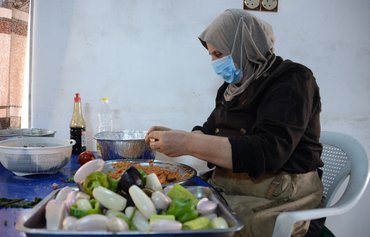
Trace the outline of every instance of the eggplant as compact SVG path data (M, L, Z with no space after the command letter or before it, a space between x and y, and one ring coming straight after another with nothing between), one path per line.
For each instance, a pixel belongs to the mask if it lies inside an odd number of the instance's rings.
M117 193L123 197L127 200L126 206L135 206L135 205L131 197L127 191L127 193L122 190L117 190Z
M129 188L133 185L135 185L139 187L139 188L143 188L144 186L144 181L143 177L139 171L133 166L128 167L122 175L119 181L118 180L117 191L119 193L128 193Z

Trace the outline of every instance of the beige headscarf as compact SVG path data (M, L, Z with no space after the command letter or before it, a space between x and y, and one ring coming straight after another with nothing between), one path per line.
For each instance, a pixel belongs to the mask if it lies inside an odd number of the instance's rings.
M243 77L239 84L229 84L224 94L225 100L230 101L236 96L242 93L249 85L252 81L258 79L263 73L267 71L275 60L274 49L274 37L272 27L267 23L244 10L240 9L228 9L216 18L201 34L199 38L203 45L207 48L206 43L212 44L215 48L226 56L232 54L233 61L240 67L241 64L243 72ZM235 40L234 50L232 49L234 41Z

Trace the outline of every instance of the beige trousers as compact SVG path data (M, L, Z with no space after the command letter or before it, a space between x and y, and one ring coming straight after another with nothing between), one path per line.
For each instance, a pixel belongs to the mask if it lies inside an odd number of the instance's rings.
M271 175L266 175L257 179L253 179L244 173L234 173L226 169L216 167L213 173L212 177L209 181L215 188L219 189L231 208L244 225L244 228L235 236L252 237L270 237L272 234L276 218L279 213L286 211L310 209L318 207L321 201L323 194L323 185L316 171L298 174L291 174L284 172ZM309 225L309 221L304 221L295 224L292 234L293 237L303 236L307 232Z

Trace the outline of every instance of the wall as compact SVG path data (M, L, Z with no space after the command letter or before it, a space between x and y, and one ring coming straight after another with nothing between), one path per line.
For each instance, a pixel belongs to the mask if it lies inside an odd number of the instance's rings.
M129 0L89 1L38 0L34 2L33 25L31 87L31 126L57 129L57 137L68 138L74 92L81 92L85 118L87 122L88 148L93 150L97 107L100 97L108 96L115 111L116 129L135 129L146 130L152 125L163 125L178 129L190 130L194 125L203 123L212 109L216 90L222 82L213 75L208 54L196 38L213 18L227 8L242 8L242 0L189 0L185 1L167 0L157 0L137 1ZM343 131L361 140L370 155L370 107L368 103L370 99L370 45L368 41L370 34L369 20L370 0L344 1L297 0L293 1L279 0L279 13L254 13L272 24L276 37L276 54L305 64L313 70L321 89L323 107L322 130ZM370 195L369 188L357 207L343 216L330 218L327 224L337 236L365 236L370 230L368 223L370 208L367 201ZM175 160L195 166L200 172L206 169L204 164L191 157L180 157Z

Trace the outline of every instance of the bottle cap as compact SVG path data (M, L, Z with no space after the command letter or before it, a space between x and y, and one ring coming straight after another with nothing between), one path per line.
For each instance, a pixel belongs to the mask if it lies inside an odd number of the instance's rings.
M75 93L74 102L80 102L81 100L80 93Z
M108 97L103 97L99 99L105 103L108 103L109 101Z

